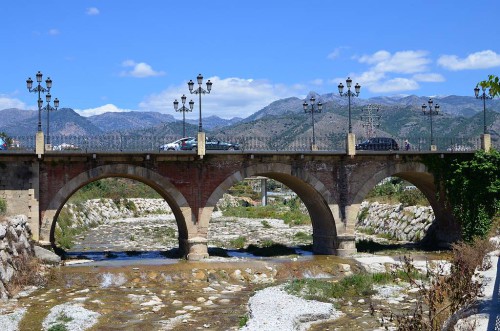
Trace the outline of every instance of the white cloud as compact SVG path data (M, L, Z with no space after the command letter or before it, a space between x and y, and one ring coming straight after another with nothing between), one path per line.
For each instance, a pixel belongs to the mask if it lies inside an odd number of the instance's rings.
M25 103L17 99L11 98L5 96L1 96L0 94L0 109L8 109L13 108L22 109L26 109L27 107Z
M50 29L48 33L50 34L48 35L59 35L60 31L57 29Z
M102 114L108 112L128 112L133 110L125 109L121 109L112 104L107 104L96 108L84 109L76 109L75 111L82 116L87 117Z
M347 49L349 47L342 46L340 47L335 48L332 52L327 55L327 58L332 60L337 58L339 57L341 52L343 49Z
M369 65L369 69L359 74L351 73L350 76L353 80L353 84L358 83L362 86L362 91L365 89L373 93L399 92L415 90L420 88L418 82L441 82L445 80L442 75L428 72L431 61L427 51L419 50L413 50L399 51L392 54L384 49L371 54L362 56L355 58L358 62ZM342 82L345 86L345 78L337 78L336 84Z
M365 63L374 65L371 70L384 73L388 72L397 73L405 73L403 74L422 72L428 70L427 66L430 62L426 51L402 51L391 54L385 50L381 50L371 55L365 55L359 58L359 63Z
M135 61L131 60L126 60L122 62L122 66L125 67L131 67L132 69L128 71L124 71L120 74L123 76L130 76L138 78L141 78L157 76L161 76L165 74L163 71L157 71L153 70L151 66L148 64L143 62L137 63Z
M87 8L86 13L88 15L99 15L100 13L99 9L95 7L89 7L91 8Z
M484 69L496 67L500 67L500 55L495 52L491 50L482 51L470 54L465 58L461 59L454 55L445 55L441 56L438 60L438 64L445 68L453 71L475 69Z
M443 82L446 80L445 79L441 74L433 73L424 73L420 74L415 74L412 78L416 81L425 82Z
M297 94L297 90L280 84L274 84L268 81L239 78L227 78L223 79L215 76L209 78L213 84L212 92L209 94L202 95L202 117L207 117L213 115L223 118L246 117L258 111L272 102L284 98ZM184 93L187 97L187 102L192 99L195 103L193 113L186 113L187 118L198 119L198 104L199 96L190 94L186 82L178 86L171 87L160 93L148 97L140 103L139 107L145 111L157 111L165 113L169 113L180 118L180 115L176 115L173 106L174 99L180 100L180 98ZM204 79L203 88L206 89L206 84L207 79ZM199 86L195 82L195 88Z

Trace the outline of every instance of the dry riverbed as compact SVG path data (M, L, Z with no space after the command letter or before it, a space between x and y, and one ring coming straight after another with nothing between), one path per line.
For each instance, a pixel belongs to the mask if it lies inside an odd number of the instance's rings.
M363 263L369 269L385 268L386 262L397 264L397 260L359 254L358 260L326 256L313 256L306 251L298 250L298 254L260 258L238 253L234 246L244 238L245 245L272 242L292 247L310 244L311 225L290 227L279 220L262 220L227 218L215 213L209 229L209 247L214 248L233 249L233 257L210 257L207 261L191 262L158 255L145 262L137 252L154 250L169 251L177 247L175 220L169 215L111 220L81 236L73 249L77 254L89 257L93 251L106 251L107 257L103 261L87 264L62 266L54 272L47 287L23 295L2 305L0 309L0 324L3 330L237 330L244 325L244 330L374 330L380 327L381 311L392 307L399 310L409 309L416 298L404 285L378 287L377 295L353 300L338 300L326 303L305 300L285 293L281 285L294 279L315 278L336 281L361 269ZM128 251L127 258L118 258L118 251Z

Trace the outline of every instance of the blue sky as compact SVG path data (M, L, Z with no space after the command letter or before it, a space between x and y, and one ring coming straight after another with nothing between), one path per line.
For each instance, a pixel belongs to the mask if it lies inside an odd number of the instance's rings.
M470 2L465 0L404 1L256 0L168 1L164 0L122 1L117 0L87 1L74 0L24 1L7 0L2 6L0 28L2 51L0 66L0 109L12 108L36 109L36 95L27 91L25 81L39 70L53 80L52 97L59 97L61 107L69 107L86 116L112 111L157 111L183 118L173 110L172 102L183 94L195 101L195 112L187 114L187 118L197 119L198 97L190 94L186 83L201 73L204 77L204 89L207 78L213 82L212 93L202 97L202 116L217 115L224 118L249 116L275 100L295 96L303 99L311 90L321 94L336 92L338 84L349 76L362 86L360 98L386 95L411 94L422 96L445 95L472 95L477 82L500 72L500 52L498 14L500 10L500 0Z

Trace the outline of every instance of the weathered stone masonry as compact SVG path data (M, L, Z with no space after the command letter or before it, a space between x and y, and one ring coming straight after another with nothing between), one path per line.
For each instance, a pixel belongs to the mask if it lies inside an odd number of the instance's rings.
M394 176L407 180L419 188L428 199L437 219L436 240L451 240L458 227L451 214L437 198L433 177L422 162L420 154L406 154L402 157L395 153L368 154L352 157L342 154L331 154L319 152L299 153L208 153L202 160L191 152L168 153L112 153L106 154L64 153L50 152L39 157L29 154L4 154L0 163L3 170L0 176L0 195L7 200L9 215L25 214L29 217L34 239L47 243L53 242L54 226L58 214L64 204L73 193L90 182L108 177L125 177L140 181L154 188L169 204L176 219L179 231L179 247L191 260L207 257L207 230L212 212L217 202L231 186L247 177L259 175L278 180L295 191L305 204L311 217L313 229L313 249L316 253L345 255L355 252L354 228L360 205L367 193L384 178Z

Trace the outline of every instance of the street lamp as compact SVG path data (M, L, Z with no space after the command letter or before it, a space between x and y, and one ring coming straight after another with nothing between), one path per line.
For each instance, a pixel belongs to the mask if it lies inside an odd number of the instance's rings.
M485 103L486 99L492 99L493 97L493 91L490 87L489 94L491 95L488 95L484 92L486 92L486 88L482 86L482 94L479 94L480 90L478 86L476 85L475 89L474 87L475 97L478 99L482 99L483 101L483 118L484 124L483 133L487 135L486 116L486 105Z
M210 94L212 86L213 83L209 80L206 83L206 88L208 89L204 90L201 86L203 81L203 77L200 73L197 77L197 82L199 86L198 88L194 89L194 83L191 79L188 83L189 90L191 94L198 94L199 96L199 126L198 131L202 133L202 125L201 104L201 95L204 94Z
M179 103L176 98L174 102L173 101L174 108L176 112L182 112L183 114L183 137L186 137L185 128L185 112L189 112L193 110L194 104L193 100L192 99L189 103L189 108L185 107L186 97L184 94L181 98L182 106L181 108L178 108Z
M343 93L344 86L341 82L338 86L339 94L341 96L347 96L348 98L348 106L349 126L349 133L352 133L351 114L351 96L354 97L358 97L359 95L361 86L360 86L357 82L355 86L355 90L354 94L351 90L352 80L349 76L346 81L347 88L348 88L347 92Z
M436 146L434 145L433 132L433 124L432 119L433 115L438 115L439 110L440 108L439 104L436 104L433 108L433 100L429 97L428 104L429 108L428 112L430 117L430 124L431 144L431 150L436 150ZM426 103L422 104L422 110L424 115L426 115L427 107Z
M314 117L314 113L321 113L323 104L320 102L318 102L316 110L315 108L314 110L315 100L314 96L311 96L310 101L311 105L311 109L309 109L308 104L305 100L303 106L304 112L307 113L311 113L312 122L313 136L312 144L311 149L313 150L317 150L317 148L315 142L315 134Z
M59 102L58 98L55 98L53 102L54 103L54 107L50 106L51 96L50 92L46 94L46 99L47 105L44 107L42 107L42 99L38 99L39 106L42 110L46 110L47 112L47 133L46 144L50 146L50 142L49 123L49 115L50 111L56 111L59 106Z
M42 132L41 119L41 114L43 101L42 100L40 94L45 92L49 93L52 86L52 81L49 76L44 83L46 83L46 87L41 86L42 79L43 75L39 70L36 75L36 80L38 84L35 88L31 88L33 87L33 81L30 76L26 81L27 85L27 87L29 92L38 93L38 132Z

